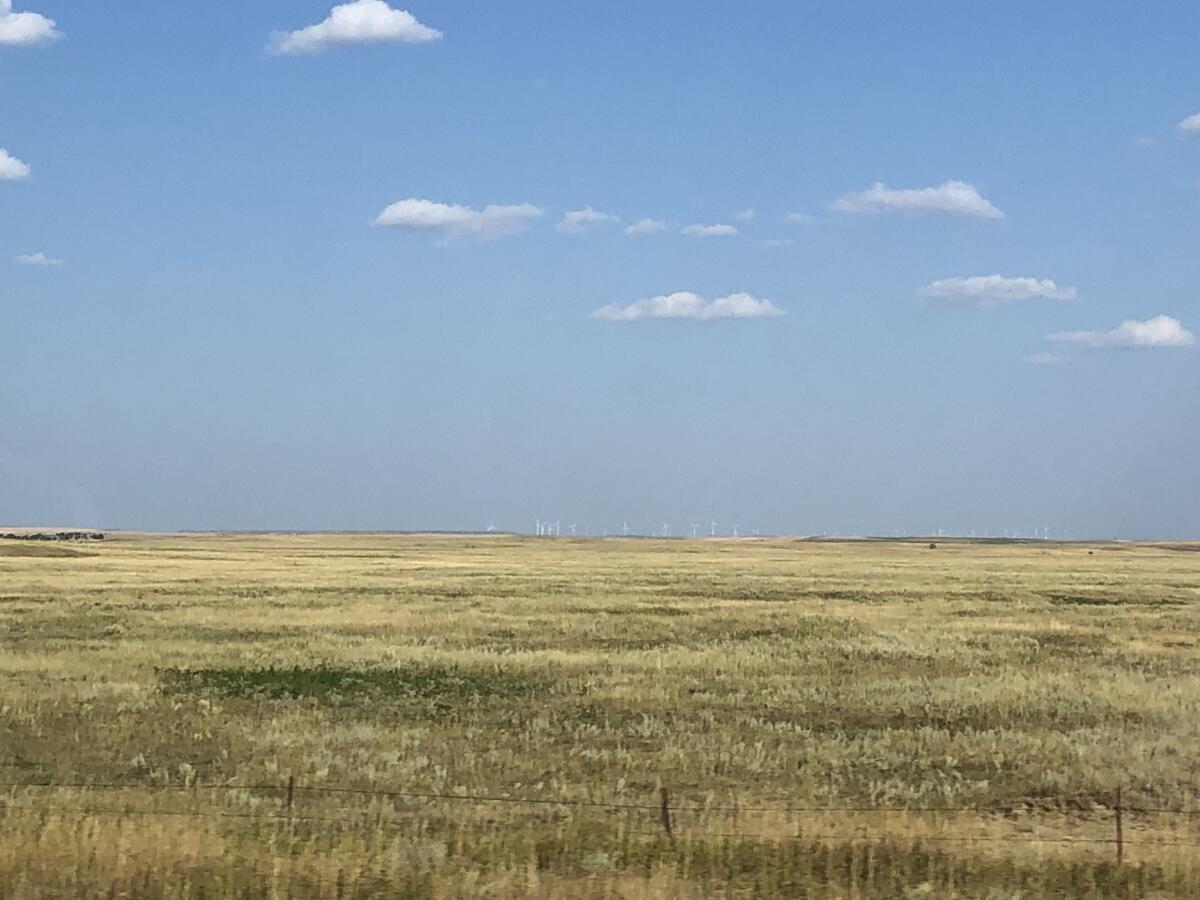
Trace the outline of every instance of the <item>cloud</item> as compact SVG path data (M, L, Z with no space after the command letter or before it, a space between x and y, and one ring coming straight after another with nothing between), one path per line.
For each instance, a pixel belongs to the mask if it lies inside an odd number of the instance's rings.
M414 43L436 41L442 37L442 33L421 23L407 11L394 9L384 0L354 0L333 7L328 18L317 24L293 31L273 34L267 51L277 55L294 55L315 53L332 46L392 42Z
M1184 132L1195 133L1200 132L1200 112L1182 119L1178 124L1178 128Z
M761 242L762 246L772 248L776 248L790 246L795 242L791 239L782 239L775 238L771 239L766 239Z
M1054 366L1063 364L1065 360L1056 354L1049 352L1038 352L1025 357L1024 360L1027 364L1043 366Z
M542 216L543 210L528 203L508 206L490 205L479 211L464 206L444 204L422 199L409 198L390 205L380 213L374 223L379 226L400 228L412 231L427 231L439 234L441 244L470 240L486 241L522 233L532 221Z
M5 148L0 147L0 180L19 180L28 177L31 172L31 167L19 159L10 155Z
M810 224L816 221L812 215L802 212L792 212L785 215L784 221L790 224Z
M33 266L46 267L56 267L64 265L64 260L57 258L51 257L42 252L37 252L32 254L23 254L15 257L15 261L21 264Z
M682 235L700 237L736 236L738 233L738 229L732 225L724 224L716 224L710 225L694 224L684 227L681 231Z
M1076 344L1093 349L1116 348L1173 348L1194 346L1195 340L1193 333L1183 327L1179 321L1166 315L1160 315L1145 321L1128 320L1109 331L1070 331L1051 334L1047 339L1052 341Z
M63 36L56 28L56 24L54 20L33 12L12 12L12 0L0 0L0 46L22 46L48 42Z
M589 206L584 209L567 212L562 219L556 226L556 230L565 234L582 234L595 225L620 222L617 216L595 210Z
M1078 296L1075 287L1060 287L1053 280L1024 277L1006 277L996 274L987 276L975 276L964 278L948 278L935 281L920 289L919 294L924 298L989 306L1014 301L1038 299L1061 300L1073 300Z
M1145 135L1139 135L1132 138L1133 144L1139 147L1148 148L1158 147L1159 141L1157 137Z
M765 299L757 299L747 293L737 293L708 301L692 292L677 292L640 300L628 305L610 304L591 313L591 318L611 321L628 322L646 319L687 319L707 321L716 319L778 317L786 313Z
M754 220L756 216L756 210L753 208L748 208L737 213L735 217L738 221L749 222Z
M666 228L665 223L651 218L645 218L629 226L625 230L626 235L643 236L657 234L663 232Z
M973 185L960 181L948 181L939 186L915 189L893 189L879 181L865 191L845 195L833 203L833 209L847 213L897 213L913 215L946 214L991 219L1004 219L1004 214L981 195Z

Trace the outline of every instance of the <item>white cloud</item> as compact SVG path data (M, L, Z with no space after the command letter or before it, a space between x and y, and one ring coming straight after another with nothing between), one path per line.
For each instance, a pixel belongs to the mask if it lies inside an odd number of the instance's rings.
M1050 352L1038 352L1025 357L1024 361L1029 364L1043 366L1054 366L1063 364L1065 362L1062 357Z
M625 230L626 235L643 236L657 234L663 232L666 228L665 223L651 218L645 218L629 226Z
M678 319L709 320L733 318L754 318L783 316L785 312L765 299L757 299L747 293L736 293L709 301L692 292L677 292L640 300L627 305L609 304L590 314L592 318L611 321L626 322L648 319Z
M790 224L810 224L816 221L812 215L802 212L792 212L785 215L784 220Z
M1158 146L1159 142L1157 137L1146 135L1138 135L1133 138L1132 141L1136 146L1146 148L1152 148Z
M1178 124L1178 128L1183 131L1193 133L1200 132L1200 112L1182 119Z
M684 227L681 231L682 235L700 237L736 236L738 232L737 228L731 225L725 224L716 224L710 225L694 224Z
M17 180L26 178L31 174L31 168L26 163L8 153L6 149L0 146L0 180Z
M893 189L879 181L865 191L845 195L833 203L833 209L847 213L948 214L991 219L1001 219L1005 215L981 195L973 185L959 181L948 181L939 186L915 189Z
M764 239L761 243L764 247L775 248L790 246L795 242L791 239L780 239L775 238L771 239Z
M354 0L333 7L328 18L317 24L293 31L273 34L267 51L280 55L295 55L319 52L331 46L391 42L406 42L411 43L435 41L442 37L442 33L421 23L409 12L392 8L385 0Z
M61 37L61 33L57 29L54 20L33 12L12 12L12 0L0 0L0 46L21 46L42 43Z
M749 222L754 220L756 216L756 210L753 208L748 208L737 213L735 217L738 221Z
M541 209L530 204L502 206L490 205L479 211L464 206L444 204L422 199L409 198L390 205L380 213L374 223L379 226L400 228L413 231L429 231L440 235L439 242L444 244L464 240L491 240L520 233L526 230L530 222L543 214Z
M937 280L920 289L919 294L925 298L989 306L1014 301L1038 299L1061 300L1073 300L1078 296L1075 287L1058 286L1053 280L1024 277L1006 277L996 274L987 276L957 277Z
M1160 348L1191 347L1195 342L1194 335L1177 320L1164 314L1145 321L1128 320L1109 331L1077 331L1061 332L1049 335L1047 340L1076 344L1095 349L1112 348Z
M565 234L582 234L595 225L619 222L619 218L614 215L598 211L589 206L584 209L567 212L562 219L556 226L556 230Z
M19 263L32 266L47 267L56 267L64 265L64 260L57 258L51 257L43 252L37 252L32 254L23 254L15 257L15 261Z

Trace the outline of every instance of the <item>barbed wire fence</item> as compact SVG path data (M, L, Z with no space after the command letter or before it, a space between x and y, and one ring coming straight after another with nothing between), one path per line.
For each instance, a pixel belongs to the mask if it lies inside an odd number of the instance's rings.
M1032 808L1027 805L823 805L803 804L757 805L673 804L670 788L660 787L654 803L412 791L299 784L293 775L283 784L211 784L199 782L168 784L125 782L1 782L0 813L11 811L80 816L250 820L274 824L289 822L362 827L364 819L306 813L300 809L300 797L346 796L445 803L492 804L514 807L550 807L647 814L648 821L657 821L657 829L635 832L672 841L689 833L679 828L678 814L705 815L779 814L816 816L839 813L866 816L926 815L940 814L985 817L1083 814L1110 819L1112 831L1110 837L1090 837L1068 834L1056 835L914 834L911 839L931 843L982 843L1111 845L1118 865L1124 861L1126 847L1184 847L1200 849L1200 832L1191 840L1163 840L1125 837L1126 818L1200 818L1200 809L1182 809L1124 804L1119 787L1110 806L1090 809ZM56 801L45 802L37 796L54 791L78 794L132 792L158 793L246 793L278 798L275 810L150 809L126 806L63 805ZM795 837L816 842L850 841L870 842L870 834L799 833ZM713 831L705 828L694 833L697 838L770 839L747 831ZM370 827L402 826L402 820L375 820Z

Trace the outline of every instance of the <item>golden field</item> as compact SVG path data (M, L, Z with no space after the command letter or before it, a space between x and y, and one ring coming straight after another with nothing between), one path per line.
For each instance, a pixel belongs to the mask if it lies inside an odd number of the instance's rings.
M1200 895L1200 548L1195 545L817 542L794 540L557 540L488 536L144 536L82 544L0 543L0 898L83 897L572 897L1192 897ZM660 786L672 792L674 840L667 839L657 807ZM1122 788L1124 860L1116 863L1113 805Z

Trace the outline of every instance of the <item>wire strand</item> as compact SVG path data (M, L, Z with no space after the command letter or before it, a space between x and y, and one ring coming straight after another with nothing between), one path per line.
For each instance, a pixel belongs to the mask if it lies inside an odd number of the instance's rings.
M1097 809L1025 808L1013 805L987 806L869 806L855 805L833 806L732 806L685 805L670 807L673 813L802 813L813 814L836 813L878 814L933 813L961 813L1007 815L1085 815L1089 813L1111 814L1113 807L1102 807ZM393 799L413 799L522 805L540 805L617 810L660 811L661 805L608 801L518 797L477 794L454 794L327 786L309 786L297 784L291 789L296 793L372 796ZM131 783L104 783L0 782L1 789L137 791L237 791L287 793L287 784L192 784L162 785ZM1200 810L1122 806L1122 814L1145 815L1200 816Z
M283 812L271 814L216 811L190 811L84 808L75 807L6 805L0 805L4 811L19 811L86 816L249 820L278 824L302 822L341 825L401 828L405 824L394 820L369 822L358 819L302 815ZM683 834L684 839L730 838L746 841L810 841L814 842L829 841L849 842L868 841L878 843L889 840L917 843L983 843L1112 845L1116 841L1107 838L935 835L903 836L899 835L875 836L856 834L806 834L802 832L789 837L771 837L732 832L701 832L695 835ZM1140 840L1123 840L1124 846L1144 846L1200 848L1200 842ZM630 833L666 839L666 835L658 831L639 831Z

